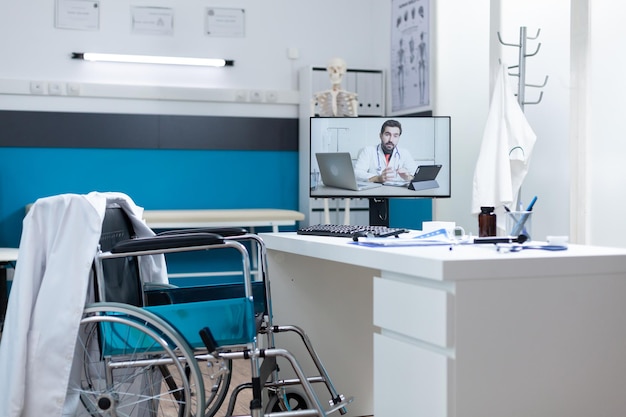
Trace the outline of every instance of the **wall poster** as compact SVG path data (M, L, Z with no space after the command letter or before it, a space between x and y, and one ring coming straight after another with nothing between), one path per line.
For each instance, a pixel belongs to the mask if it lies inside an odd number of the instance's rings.
M245 10L236 8L217 8L211 7L206 9L205 24L205 32L208 36L223 37L245 37Z
M431 83L431 49L430 0L391 0L392 9L390 70L391 114L405 114L432 110Z
M61 29L88 30L99 30L100 15L99 0L56 0L55 5L55 27Z
M170 36L174 34L174 11L172 8L158 7L132 6L131 9L131 24L132 32L136 34L162 35L166 35Z

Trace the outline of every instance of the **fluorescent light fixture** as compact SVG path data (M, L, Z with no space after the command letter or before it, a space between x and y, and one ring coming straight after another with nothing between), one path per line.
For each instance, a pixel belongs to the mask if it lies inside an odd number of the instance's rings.
M94 53L72 52L71 59L79 59L87 61L100 62L144 63L157 64L200 66L211 66L216 67L231 66L235 65L233 60L202 58L172 57L158 56L136 55Z

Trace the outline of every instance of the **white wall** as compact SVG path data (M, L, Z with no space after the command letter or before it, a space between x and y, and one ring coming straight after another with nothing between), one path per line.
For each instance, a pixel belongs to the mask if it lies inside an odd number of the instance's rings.
M537 55L526 58L526 84L542 84L548 74L548 84L542 88L526 87L526 102L538 101L540 91L544 91L540 104L524 106L525 115L538 137L527 176L522 188L522 201L526 203L536 194L538 198L533 217L533 238L544 239L548 235L569 235L570 185L570 130L569 107L570 99L569 14L569 0L556 0L548 2L538 0L494 1L482 8L473 3L460 11L456 1L438 2L438 77L436 101L438 113L453 113L453 151L457 157L453 165L453 199L436 203L436 218L443 220L452 219L473 233L477 231L476 215L469 214L474 166L481 141L492 89L494 72L500 60L510 66L519 64L519 48L502 45L497 38L498 31L504 43L520 44L520 26L526 26L528 38L535 37L541 28L537 40L527 39L527 54L532 54L540 41L541 46ZM518 77L512 77L511 84L517 87Z
M620 51L621 42L626 36L626 5L596 0L555 0L548 2L537 0L492 0L491 5L491 21L487 11L461 1L438 1L438 42L439 60L437 91L437 112L453 114L453 150L458 154L454 168L453 200L437 202L436 217L441 220L453 219L464 226L475 224L475 216L468 215L472 172L485 114L487 60L491 61L492 75L495 62L500 55L507 61L515 60L515 53L493 41L499 29L504 40L513 43L519 42L519 26L526 26L532 36L539 27L541 48L537 56L527 58L527 83L541 83L545 74L549 76L541 104L525 106L526 115L538 138L527 178L523 186L523 196L527 201L533 194L538 196L533 228L536 238L560 234L569 235L571 242L625 247L626 222L621 221L626 200L622 182L626 175L626 141L622 140L623 98L626 93L626 84L620 81L626 71L626 58ZM458 97L472 97L473 108L463 103ZM526 100L533 100L533 88L527 89ZM492 45L492 55L487 57L486 44ZM453 23L455 28L452 33L446 23ZM474 54L469 60L468 49ZM490 25L489 34L483 33ZM462 79L459 74L469 75Z
M475 164L482 137L482 132L487 115L490 94L489 81L489 64L490 10L488 2L469 2L458 0L441 0L436 2L435 40L436 44L436 73L434 91L434 114L451 116L452 152L452 198L439 200L434 203L436 220L452 220L476 236L478 228L476 216L471 214L472 182Z
M202 1L182 5L166 0L158 0L148 4L134 0L102 2L101 30L88 32L54 29L54 1L34 0L23 2L0 2L0 57L0 109L144 112L155 113L297 117L297 76L299 67L325 65L330 56L342 56L352 68L388 69L390 2L375 0L321 0L314 2L276 0ZM625 201L620 181L626 177L626 164L621 163L626 151L626 142L620 138L626 84L618 82L626 71L626 61L618 43L626 37L626 5L598 0L570 0L525 0L470 2L463 0L437 0L433 2L435 30L434 114L452 116L453 164L452 198L434 202L436 219L455 221L470 231L477 231L476 216L470 213L471 189L474 167L489 106L494 63L502 55L506 61L515 61L514 50L499 46L496 36L498 30L506 41L517 42L520 26L526 26L531 34L540 27L541 51L527 60L527 83L542 83L544 75L550 76L541 104L526 107L527 118L539 137L523 192L525 201L532 195L539 196L533 226L537 239L550 234L569 234L574 242L626 246L621 240L626 224L619 221ZM139 85L211 91L278 90L282 101L274 105L202 100L142 100L33 96L27 94L29 80L75 82L100 85ZM69 52L86 50L227 57L236 61L233 68L217 69L164 68L80 63L69 59ZM130 34L129 11L132 4L175 8L175 35L169 38ZM202 34L202 15L205 7L243 7L246 11L246 38L209 38ZM300 55L295 61L287 58L287 48L297 48ZM536 96L528 88L527 101Z
M520 42L520 27L525 26L527 30L527 54L532 54L541 43L537 55L526 57L526 84L541 85L549 76L546 86L539 88L527 86L525 90L525 101L530 102L537 101L543 91L540 103L524 105L524 111L528 121L537 135L537 139L526 179L522 187L522 200L526 205L534 195L538 197L533 216L533 232L535 238L544 239L548 235L568 235L569 228L570 196L569 182L570 176L570 82L570 7L569 0L554 0L549 2L538 0L501 1L501 36L505 42L517 44ZM517 64L519 49L514 47L501 46L501 54L503 60L511 65ZM538 35L537 39L529 39ZM517 85L516 78L513 85Z
M624 137L624 129L626 85L624 78L626 71L626 58L623 52L623 43L626 38L626 5L620 1L616 3L597 0L589 0L590 9L588 14L589 30L589 53L587 63L588 96L586 104L587 114L587 124L586 139L588 153L586 158L587 168L586 200L580 202L585 211L587 242L600 245L625 246L626 224L624 220L624 208L626 204L624 181L626 177L626 141Z
M626 57L621 52L621 42L626 36L626 4L596 0L554 0L549 2L538 0L491 0L491 14L476 4L450 0L438 2L438 63L436 99L436 111L453 115L453 148L455 153L453 195L452 200L436 202L436 217L441 220L452 219L471 230L476 218L469 214L470 190L473 167L486 114L488 60L493 75L494 64L500 56L510 63L516 61L516 51L499 45L495 32L500 31L504 41L514 43L519 42L519 26L526 26L531 37L540 28L539 40L543 45L536 56L527 58L527 83L542 83L545 75L549 76L541 104L525 106L525 113L538 138L527 178L523 186L523 198L527 201L533 194L538 196L533 227L536 239L558 234L569 235L571 242L626 247L623 237L626 232L626 222L621 221L626 203L622 182L626 175L626 141L622 140L624 106L622 98L626 95L626 83L620 82L626 72ZM526 90L527 102L538 96L531 87ZM491 45L491 55L486 51L487 45Z
M297 116L297 88L297 69L307 65L323 66L334 56L343 57L352 68L382 68L388 60L386 53L389 19L380 17L390 13L384 2L372 0L325 0L310 2L282 0L199 1L179 3L168 0L157 0L150 2L131 0L101 1L100 31L84 31L54 29L54 0L31 0L23 2L0 2L0 37L5 40L0 45L0 55L3 63L0 67L0 92L13 92L11 96L0 96L0 108L143 112L151 113L220 114L267 116ZM191 102L184 100L156 100L100 99L27 95L30 80L81 83L85 97L91 90L96 95L119 91L122 96L137 91L129 88L110 88L109 85L146 86L139 94L174 94L197 93L203 89L224 90L233 94L229 100L220 99ZM208 57L224 57L236 61L232 68L199 68L125 64L87 63L69 59L70 53L89 51ZM203 34L205 7L245 8L246 36L242 38L212 38ZM131 33L130 6L168 7L174 9L174 36L139 35ZM281 104L224 103L234 101L234 90L275 90L281 93ZM299 59L288 59L287 48L297 48Z

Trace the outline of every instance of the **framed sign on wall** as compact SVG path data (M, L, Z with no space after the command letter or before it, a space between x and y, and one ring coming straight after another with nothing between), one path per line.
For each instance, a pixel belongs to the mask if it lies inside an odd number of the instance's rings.
M396 115L422 112L432 110L431 81L432 50L431 37L431 19L430 0L391 0L391 49L389 79L390 90L391 114Z

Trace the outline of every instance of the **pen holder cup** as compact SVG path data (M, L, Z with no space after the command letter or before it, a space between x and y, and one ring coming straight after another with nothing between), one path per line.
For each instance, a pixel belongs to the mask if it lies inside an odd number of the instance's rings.
M522 234L526 235L528 240L530 240L532 235L532 223L533 211L512 211L507 213L506 218L506 231L509 236L518 236Z

